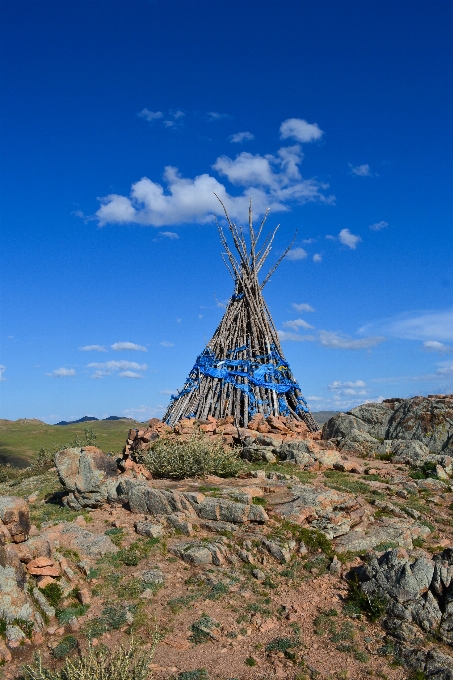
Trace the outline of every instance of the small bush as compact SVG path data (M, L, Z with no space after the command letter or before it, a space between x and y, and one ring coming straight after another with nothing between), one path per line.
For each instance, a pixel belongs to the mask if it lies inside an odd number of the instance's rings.
M50 583L42 589L42 591L48 601L53 607L58 608L60 603L63 598L63 592L61 586L56 582Z
M77 648L78 643L75 637L70 635L63 638L59 644L53 649L53 653L54 657L59 659L68 656L73 650Z
M110 650L104 646L94 650L91 645L73 661L67 659L63 667L59 671L43 667L41 656L37 657L33 666L28 665L24 666L25 677L30 680L105 680L106 677L110 680L145 680L150 677L148 669L159 637L155 636L151 650L145 653L132 640L128 649L121 647L115 650Z
M146 452L140 455L140 462L157 478L182 479L190 477L203 477L212 474L222 477L231 477L236 476L243 466L237 451L226 448L219 439L210 440L202 434L195 433L186 441L176 440L166 437L160 439Z
M177 680L209 680L208 672L204 669L196 669L198 670L180 672L177 677Z
M248 667L253 667L257 665L257 661L252 657L247 657L245 661L245 665L250 666Z
M361 589L357 576L354 580L349 581L348 586L349 590L347 598L347 603L345 607L345 612L350 615L357 615L364 612L370 621L374 622L378 620L385 614L387 606L387 602L384 597L377 595L369 595Z

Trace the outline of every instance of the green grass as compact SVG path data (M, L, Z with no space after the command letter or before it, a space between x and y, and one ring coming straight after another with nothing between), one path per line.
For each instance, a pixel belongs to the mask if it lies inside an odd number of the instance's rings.
M38 452L41 447L51 450L56 443L64 444L78 437L83 438L86 427L91 428L96 436L96 445L105 452L112 452L120 454L125 443L128 431L132 427L144 427L139 422L130 420L112 421L94 421L73 425L63 426L49 425L37 420L29 419L23 419L15 421L0 420L0 465L9 463L23 467L37 460Z

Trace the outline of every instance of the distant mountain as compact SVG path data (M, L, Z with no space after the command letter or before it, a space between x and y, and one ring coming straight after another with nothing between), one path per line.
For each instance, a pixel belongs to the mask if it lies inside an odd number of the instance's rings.
M84 417L74 421L61 421L57 423L55 424L63 426L88 422L93 421L98 421L99 419L95 417L84 416Z
M55 424L62 426L82 423L96 421L101 420L96 417L85 416L75 421L61 421ZM129 418L114 416L110 416L102 420L107 421L132 420Z

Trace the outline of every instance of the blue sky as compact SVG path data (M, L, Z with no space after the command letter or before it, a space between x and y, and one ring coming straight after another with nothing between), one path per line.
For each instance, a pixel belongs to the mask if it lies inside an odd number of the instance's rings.
M159 416L217 326L233 287L220 255L221 249L212 215L220 211L212 191L220 192L236 222L245 224L248 198L252 196L257 220L270 205L269 225L282 224L270 260L277 259L298 229L294 249L265 288L265 296L281 335L284 352L312 409L347 409L363 401L453 391L452 83L452 3L448 1L298 0L127 0L2 0L2 203L1 418L35 417L50 422L88 415Z

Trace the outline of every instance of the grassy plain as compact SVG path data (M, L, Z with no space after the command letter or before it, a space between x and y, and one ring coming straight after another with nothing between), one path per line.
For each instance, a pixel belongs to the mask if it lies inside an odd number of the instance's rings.
M0 464L10 464L20 467L24 467L36 460L38 451L41 447L52 449L55 444L64 446L78 435L83 438L86 427L90 429L96 434L96 445L106 452L121 453L126 440L128 430L132 427L139 427L137 421L127 419L115 421L92 421L85 423L64 426L50 425L36 419L21 419L16 421L0 420Z

